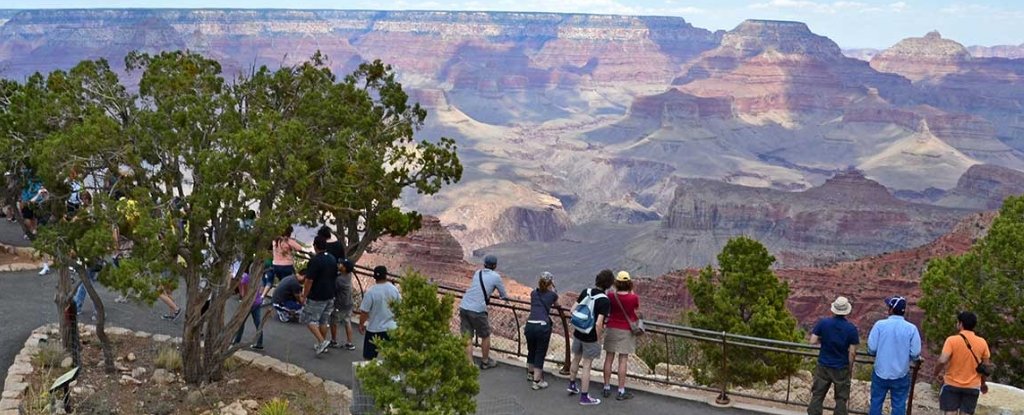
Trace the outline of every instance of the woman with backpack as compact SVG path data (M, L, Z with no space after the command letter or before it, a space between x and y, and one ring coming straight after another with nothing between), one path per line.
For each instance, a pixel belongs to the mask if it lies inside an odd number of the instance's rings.
M527 361L529 369L528 379L532 382L532 390L538 390L546 388L550 385L543 379L543 367L549 346L553 323L550 317L551 306L557 306L558 297L553 280L553 275L548 272L543 272L539 279L537 288L531 292L530 299L531 303L530 311L524 331L528 349Z
M625 389L628 359L629 355L636 352L636 339L635 328L639 319L637 313L639 306L639 298L633 291L633 285L629 273L625 271L621 271L616 274L614 285L615 290L607 293L611 304L611 310L607 325L607 330L604 341L604 349L606 353L603 369L604 386L601 395L606 398L610 397L612 393L610 383L612 367L617 354L618 357L618 392L615 400L625 400L633 398L633 394Z

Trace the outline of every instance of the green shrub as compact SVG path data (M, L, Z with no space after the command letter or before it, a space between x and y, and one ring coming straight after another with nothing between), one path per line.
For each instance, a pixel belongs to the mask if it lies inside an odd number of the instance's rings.
M180 353L175 347L163 347L158 352L155 362L155 367L173 371L180 371L183 366L182 358Z
M290 411L289 402L283 399L276 398L262 405L259 411L259 415L289 415Z
M60 367L62 361L65 357L65 353L60 345L46 343L48 344L41 345L38 352L32 356L31 360L34 365L39 368L55 368Z

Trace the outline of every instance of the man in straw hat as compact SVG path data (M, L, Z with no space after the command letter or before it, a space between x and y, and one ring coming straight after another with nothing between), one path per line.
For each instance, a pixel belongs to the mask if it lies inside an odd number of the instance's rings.
M815 325L810 338L810 344L820 344L820 352L812 386L812 395L807 411L808 415L820 415L823 411L823 402L830 387L835 384L835 415L847 415L847 402L850 395L851 379L859 336L856 326L846 320L846 316L852 312L852 305L846 297L840 296L831 305L832 317L822 319Z

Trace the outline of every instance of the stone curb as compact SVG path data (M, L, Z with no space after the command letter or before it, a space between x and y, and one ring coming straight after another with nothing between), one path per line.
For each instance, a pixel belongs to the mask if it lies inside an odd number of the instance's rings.
M0 415L20 415L22 410L22 401L28 385L25 379L35 371L30 359L39 351L40 342L46 342L50 337L59 334L57 323L49 323L33 330L22 349L15 358L7 373L0 402ZM233 356L245 365L250 365L258 369L272 372L291 377L296 377L315 388L323 388L329 400L334 402L337 409L336 415L349 415L349 406L353 395L349 388L336 382L322 379L299 366L257 353L239 349ZM181 338L158 334L152 334L141 331L134 331L119 327L106 327L107 334L120 336L131 335L141 338L148 338L160 343L181 344ZM81 337L95 335L95 325L80 324Z
M6 244L0 243L0 251L11 254L23 259L27 259L35 262L17 262L9 264L0 265L0 272L16 272L32 270L36 270L41 268L41 256L34 248L30 247L14 246ZM5 415L1 411L0 415Z

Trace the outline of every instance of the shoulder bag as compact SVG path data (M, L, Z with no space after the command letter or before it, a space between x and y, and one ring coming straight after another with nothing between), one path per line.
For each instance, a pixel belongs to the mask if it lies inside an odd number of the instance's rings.
M964 341L967 347L967 348L974 358L977 364L976 368L976 372L980 374L983 377L987 377L991 375L991 371L977 356L973 351L972 347L970 343L966 337L961 332L960 336Z
M638 336L645 333L645 328L642 319L638 319L635 321L630 318L628 313L620 301L618 291L614 295L615 300L617 304L622 311L629 325L631 333Z

